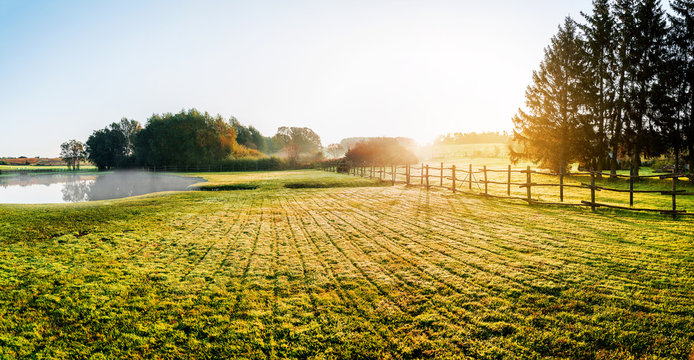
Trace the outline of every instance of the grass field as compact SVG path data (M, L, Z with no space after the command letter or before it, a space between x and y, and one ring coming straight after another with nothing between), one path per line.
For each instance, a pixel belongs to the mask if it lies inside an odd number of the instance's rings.
M166 193L127 199L63 205L0 205L0 358L225 358L512 358L593 359L688 358L694 349L694 229L692 220L673 221L658 215L534 206L436 190L381 186L373 181L315 171L194 175L208 178L207 189L255 188L243 190Z
M44 171L49 170L62 171L66 171L70 170L67 166L63 165L43 165L39 166L35 165L0 165L0 170L25 171ZM96 166L92 165L80 165L80 171L85 170L91 171L96 170Z
M472 190L467 182L467 174L460 171L468 171L470 164L474 167L473 181L485 180L481 171L483 166L493 170L506 170L510 162L507 155L490 156L494 149L505 148L504 144L464 144L460 145L439 145L428 148L428 155L422 162L438 169L443 161L445 169L444 176L451 177L450 165L456 165L458 172L456 177L466 181L458 181L455 187L461 191L477 194L484 193L484 184L472 184ZM634 208L671 209L671 195L635 193L634 198ZM672 189L672 179L635 179L634 190L667 191ZM596 192L596 202L621 206L629 206L629 194L604 190ZM544 202L559 202L559 187L538 187L534 186L531 190L533 200ZM573 188L565 187L564 192L564 202L579 204L583 201L590 201L590 188ZM596 179L596 186L625 190L629 190L629 181L623 178L609 180L608 176ZM694 212L694 196L677 196L677 208ZM559 184L559 177L532 174L532 183ZM572 185L590 184L590 176L565 176L565 184ZM507 195L507 186L500 184L488 184L488 194L503 196ZM686 178L680 178L676 189L694 193L694 184ZM491 172L487 173L489 181L507 182L507 172ZM529 162L520 162L511 166L515 170L524 170L528 165L534 170L546 171ZM526 197L526 188L512 185L510 195L516 197ZM512 183L526 183L526 175L522 173L513 173L511 179ZM431 169L430 185L439 186L439 170ZM420 170L412 170L412 184L420 184ZM639 175L654 175L653 169L649 167L642 167ZM404 170L400 169L397 181L405 182ZM449 179L444 179L443 183L445 187L451 188L452 184ZM629 170L619 170L617 174L628 175ZM577 164L572 164L571 171L577 172ZM479 156L469 156L474 153L483 154Z

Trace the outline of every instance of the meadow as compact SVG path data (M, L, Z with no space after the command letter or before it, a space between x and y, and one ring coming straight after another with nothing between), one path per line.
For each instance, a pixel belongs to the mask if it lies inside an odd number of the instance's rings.
M507 168L510 164L514 171L523 170L529 165L533 171L549 172L530 162L511 163L503 151L499 154L497 150L505 148L505 144L460 144L425 147L423 163L413 166L411 184L416 185L426 183L418 178L422 164L430 165L430 186L440 186L440 164L445 165L443 187L452 188L450 165L456 165L458 180L456 190L474 194L484 194L484 183L474 183L484 181L483 166L490 170L487 174L487 179L491 182L487 187L487 193L491 195L527 198L526 188L512 184L509 195L506 184L498 184L508 182ZM578 164L572 164L569 173L583 173L579 175L567 175L564 179L564 203L581 205L581 201L590 201L590 188L576 188L576 186L589 185L591 181L590 176L583 172L578 171ZM673 205L671 196L658 193L634 193L634 208L657 209L668 210ZM672 189L672 179L661 179L657 178L634 179L634 190L655 191L668 191ZM604 190L596 190L596 202L604 204L629 207L629 193ZM531 198L538 202L560 202L560 189L556 186L531 186ZM625 178L609 178L607 170L604 177L596 177L596 186L625 191L629 190L629 180ZM694 195L681 195L677 197L677 209L694 213ZM559 177L540 174L531 174L531 182L539 184L559 184ZM694 194L694 184L685 177L677 179L676 190ZM511 176L511 183L526 183L526 174L513 172ZM662 173L655 173L651 167L642 167L639 172L641 176L666 175ZM396 178L398 182L406 183L405 170L401 168ZM472 164L472 187L468 182L467 172ZM617 170L618 175L629 175L629 170Z
M199 185L204 191L158 194L125 199L61 205L0 205L0 358L298 358L331 359L421 358L684 359L694 351L694 228L691 220L672 220L662 215L541 206L439 190L389 185L373 180L313 170L235 173L194 173L210 181Z
M50 171L73 171L65 165L0 165L0 171ZM97 168L93 165L81 165L79 171L93 171Z

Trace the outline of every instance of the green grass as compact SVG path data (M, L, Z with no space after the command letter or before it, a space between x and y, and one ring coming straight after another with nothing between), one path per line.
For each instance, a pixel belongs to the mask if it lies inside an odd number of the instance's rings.
M683 359L692 354L694 341L694 228L690 220L673 221L660 215L526 205L433 189L378 186L374 181L315 171L223 174L194 174L211 180L203 186L255 185L256 190L165 193L126 199L62 205L0 205L0 358L331 358L581 358L624 359L648 358ZM287 189L287 184L333 184L335 187Z
M634 193L634 207L666 210L671 209L671 196L658 193ZM624 192L613 192L606 190L598 190L596 194L596 202L621 206L629 206L629 194ZM654 178L634 180L634 190L647 190L670 191L672 187L672 180ZM560 202L559 187L532 186L531 191L532 199L544 202ZM564 202L575 204L590 200L590 188L564 187ZM456 175L457 179L466 179L455 184L458 191L476 194L484 193L484 184L472 184L472 190L467 179L467 174L457 171ZM596 179L596 186L624 190L629 190L629 181L623 178L615 179L605 177ZM679 195L677 199L677 210L684 209L694 213L694 196L688 195ZM533 183L546 184L559 184L558 176L532 174L531 179ZM564 183L570 185L590 184L590 176L583 175L565 176ZM490 195L507 196L507 184L489 184L487 190ZM677 189L690 193L694 191L694 184L685 177L677 181ZM487 172L488 181L507 182L509 175L505 172ZM511 196L527 198L526 188L518 185L511 185ZM483 165L473 165L473 181L484 181L484 174L480 172ZM429 173L431 185L440 186L440 171L432 169ZM526 173L512 173L511 183L526 183ZM400 170L397 181L405 183L404 170ZM456 164L457 169L468 171L469 164ZM452 188L452 181L444 178L443 187ZM420 179L413 177L410 182L416 185L420 184ZM444 170L444 177L450 177L452 171ZM420 170L412 170L412 175L420 175ZM643 170L644 175L651 172L649 168ZM506 169L502 165L490 169ZM448 169L451 164L443 164ZM514 170L525 168L513 167Z
M505 144L464 144L460 145L438 145L427 148L423 163L438 168L442 161L447 169L454 165L459 170L457 177L461 179L467 176L463 171L468 171L470 164L477 173L473 175L473 180L484 180L483 174L479 172L485 164L488 169L505 170L510 163L507 155L503 154ZM634 207L666 210L671 209L671 197L665 194L634 194ZM596 202L629 207L629 194L603 190L596 192ZM648 179L635 180L634 190L656 190L669 191L672 187L672 180ZM532 199L545 202L559 202L559 187L532 187L531 192ZM590 189L564 188L564 199L566 203L580 204L582 200L590 201ZM597 186L629 190L628 179L611 179L604 177L595 181ZM458 181L457 186L460 191L477 194L484 192L484 184L473 184L471 189L466 181ZM694 212L694 196L678 196L677 201L677 208ZM567 176L564 183L572 185L590 184L590 176ZM488 194L504 196L507 194L507 185L488 184ZM533 174L532 182L558 184L559 180L557 176L546 176ZM686 178L678 180L677 189L694 193L694 184ZM488 181L507 182L507 173L488 172ZM511 166L515 170L520 170L530 166L534 170L546 171L529 162L521 162ZM526 197L526 189L515 185L511 189L511 196ZM526 175L513 172L511 181L515 183L526 183ZM432 185L440 185L439 171L432 169L430 172ZM639 175L654 175L653 169L649 167L642 167ZM495 148L502 148L502 154L498 156L491 156ZM452 188L452 181L444 179L444 187ZM628 175L629 170L619 170L617 174ZM405 183L405 175L399 175L397 180ZM419 178L412 178L412 184L420 184ZM445 170L444 176L451 177L451 170ZM572 171L577 172L577 164L572 164ZM419 170L413 170L412 175L420 175ZM471 156L475 153L482 154L479 156ZM404 174L404 169L398 172Z
M386 184L374 179L362 178L357 178L345 175L338 175L326 172L319 171L315 171L297 170L299 171L242 172L220 173L215 172L207 173L181 173L185 176L202 177L208 181L193 185L203 190L240 189L250 189L277 190L283 188L321 188L344 187L385 186Z

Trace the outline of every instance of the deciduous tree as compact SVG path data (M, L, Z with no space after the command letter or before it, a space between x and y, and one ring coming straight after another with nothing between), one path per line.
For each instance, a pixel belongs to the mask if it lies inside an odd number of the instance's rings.
M86 155L83 144L75 139L72 139L61 144L60 156L66 164L74 170L79 170L80 162L84 160Z

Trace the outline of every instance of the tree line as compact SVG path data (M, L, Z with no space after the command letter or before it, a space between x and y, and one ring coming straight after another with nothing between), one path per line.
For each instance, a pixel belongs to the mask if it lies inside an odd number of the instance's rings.
M443 145L458 144L495 144L500 143L504 144L508 143L511 137L506 131L502 132L483 132L479 133L475 132L463 133L457 132L439 136L436 140L435 144Z
M203 164L214 164L232 158L261 158L269 154L279 154L285 157L291 162L320 158L322 149L320 137L311 129L299 127L280 127L274 137L264 137L256 128L243 126L234 116L228 122L219 115L213 116L206 112L190 109L175 113L153 114L143 126L137 121L124 118L92 133L84 144L75 140L71 140L61 145L61 157L73 168L78 167L81 160L87 159L101 170L139 166L157 167L168 166L180 167Z
M591 14L581 13L582 23L567 17L551 40L538 69L533 72L531 84L527 87L525 109L520 109L513 119L514 131L509 149L512 161L529 160L556 171L576 162L600 171L608 169L613 176L619 168L633 167L637 176L643 158L666 156L674 158L676 170L694 171L694 13L694 0L675 0L670 3L671 12L667 14L659 0L594 0Z

